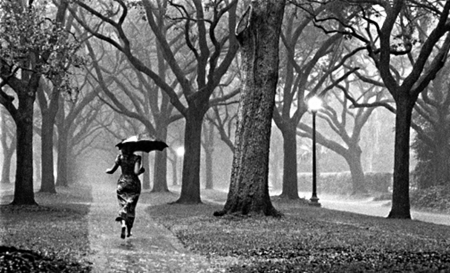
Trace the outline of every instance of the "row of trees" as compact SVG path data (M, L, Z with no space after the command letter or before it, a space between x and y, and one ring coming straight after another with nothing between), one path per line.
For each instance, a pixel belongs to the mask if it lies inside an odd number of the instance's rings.
M2 50L0 54L1 102L12 116L17 126L17 165L15 203L34 203L32 184L32 132L34 101L37 95L42 119L42 163L42 185L49 191L54 190L52 142L54 124L58 125L58 184L64 185L69 159L67 149L77 133L84 132L84 144L96 138L86 133L100 130L118 138L145 130L163 140L169 138L169 125L181 119L185 120L184 143L186 151L184 159L180 203L200 203L200 157L203 121L207 116L234 153L230 192L227 203L219 215L231 212L277 214L268 195L268 168L270 129L272 116L283 137L284 164L282 197L297 199L297 136L311 137L311 128L301 120L307 110L304 100L316 94L330 101L320 115L341 140L318 134L318 142L344 157L351 171L356 193L364 192L359 141L362 129L376 106L383 106L396 113L396 124L393 207L389 217L409 218L409 130L412 124L423 141L431 135L417 123L411 124L413 108L429 122L428 109L438 101L442 87L430 84L444 64L450 43L447 20L450 4L445 1L426 3L411 1L324 1L254 1L247 7L235 1L141 1L131 2L118 0L90 2L60 0L52 3L6 1L1 7L3 26L0 38ZM167 151L156 154L153 191L167 191ZM230 140L230 125L235 119L228 106L240 91L241 95L235 143ZM85 60L81 75L71 74L71 86L67 76L71 68L80 64L81 46L84 50ZM62 91L77 99L75 104L62 99ZM83 110L83 123L73 122ZM81 88L73 93L74 82ZM113 111L114 115L100 114Z

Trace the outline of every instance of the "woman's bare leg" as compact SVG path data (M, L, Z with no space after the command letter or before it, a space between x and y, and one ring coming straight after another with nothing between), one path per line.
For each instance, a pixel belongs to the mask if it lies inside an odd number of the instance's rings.
M130 217L128 218L127 227L127 232L128 230L127 237L133 236L132 235L131 230L133 226L134 221L134 217Z
M125 220L122 220L121 223L121 236L119 236L123 239L125 238L126 226Z

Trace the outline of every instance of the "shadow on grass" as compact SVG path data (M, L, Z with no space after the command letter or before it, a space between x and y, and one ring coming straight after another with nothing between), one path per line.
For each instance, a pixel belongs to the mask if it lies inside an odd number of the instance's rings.
M58 194L36 193L35 196L38 206L22 206L0 205L0 235L1 239L0 258L0 268L8 268L7 272L91 272L91 266L87 259L90 252L88 233L87 216L92 201L91 190L89 186L76 184L68 188L57 188Z

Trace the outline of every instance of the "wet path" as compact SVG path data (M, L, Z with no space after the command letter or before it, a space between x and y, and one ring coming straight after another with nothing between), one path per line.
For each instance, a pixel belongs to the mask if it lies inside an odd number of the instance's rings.
M91 206L91 210L88 216L90 246L94 253L91 257L93 264L93 272L196 272L222 272L217 268L211 268L210 262L204 257L188 252L180 243L173 234L163 227L157 224L144 212L145 208L150 205L145 194L141 195L137 208L135 226L133 230L133 236L125 239L120 239L120 224L114 221L118 205L115 196L115 185L101 184L93 188L92 196L94 201Z
M338 200L338 199L325 196L322 200L319 200L324 208L336 210L346 211L355 213L368 215L382 217L387 217L391 209L390 201L373 201L369 199L367 200L354 201L348 200ZM418 211L411 209L411 215L412 219L425 222L444 225L450 225L450 215L442 213L434 213Z
M343 211L379 217L387 217L391 209L390 201L373 201L373 198L369 198L357 200L353 199L347 199L341 196L322 194L318 193L318 197L322 207L327 209ZM418 211L411 208L411 216L413 220L416 220L431 223L450 226L450 214L442 213L437 213ZM299 197L308 199L311 195L311 192L299 192ZM203 198L203 200L208 200L208 201L223 205L225 201L211 200ZM273 196L280 195L281 191L272 191L269 193ZM226 190L221 190L222 194L226 196Z
M373 198L368 198L356 200L354 199L348 199L341 196L322 194L318 194L319 201L324 208L361 214L379 217L387 217L391 209L391 203L389 200L379 201L373 201ZM411 215L412 219L425 222L443 225L450 225L450 214L442 213L424 212L411 209ZM309 199L311 192L299 192L299 196Z

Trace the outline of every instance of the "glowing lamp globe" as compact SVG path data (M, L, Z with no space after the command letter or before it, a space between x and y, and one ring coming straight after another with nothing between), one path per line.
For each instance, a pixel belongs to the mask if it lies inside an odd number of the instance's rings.
M179 146L176 150L176 152L177 156L181 157L184 156L185 152L185 149L182 145L180 148Z
M308 103L308 109L312 112L316 112L321 109L322 109L323 102L319 97L315 96L309 99L307 105Z

